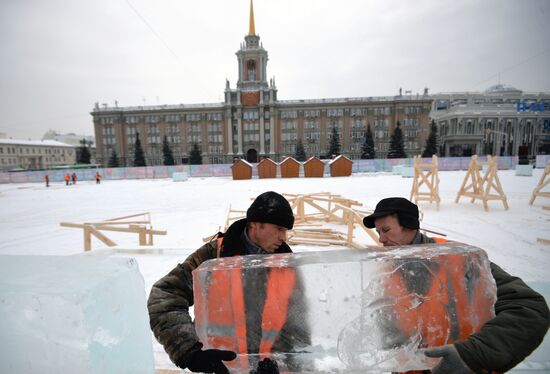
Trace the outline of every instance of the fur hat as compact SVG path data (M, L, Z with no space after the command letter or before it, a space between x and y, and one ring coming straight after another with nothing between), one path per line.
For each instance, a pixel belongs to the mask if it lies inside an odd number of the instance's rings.
M292 229L294 222L294 216L289 203L282 195L272 191L264 192L256 198L247 211L246 218L247 222L258 222L269 223L284 227L288 229Z
M363 222L366 227L371 228L375 227L374 219L396 213L398 214L398 219L401 226L412 229L419 229L419 213L418 206L405 198L399 197L392 197L390 198L382 199L376 206L374 213L368 216L364 217Z

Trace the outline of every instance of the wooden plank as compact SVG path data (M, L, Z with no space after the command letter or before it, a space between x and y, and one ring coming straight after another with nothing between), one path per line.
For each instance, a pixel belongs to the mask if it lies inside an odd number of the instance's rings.
M130 226L126 228L122 227L117 227L105 225L95 225L94 227L99 230L107 231L122 232L136 233L140 234L141 228L145 228L145 232L148 234L161 235L166 235L168 231L164 230L158 230L148 229L143 226L134 225L130 225Z
M142 216L149 216L148 222L150 222L150 213L148 212L143 212L145 213L141 213L130 215L115 218L111 218L104 221L116 221L128 218L130 218Z
M91 251L91 233L88 227L84 227L83 233L84 237L84 251Z
M101 241L110 247L116 246L117 244L102 233L92 226L88 226L87 228L91 234L95 236Z
M80 224L69 222L60 222L60 226L64 227L77 228L85 228L86 226L87 225L81 224Z

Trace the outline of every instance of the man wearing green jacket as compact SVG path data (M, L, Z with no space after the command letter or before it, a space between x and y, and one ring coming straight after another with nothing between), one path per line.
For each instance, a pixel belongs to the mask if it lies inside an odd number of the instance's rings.
M232 361L237 357L235 352L229 350L213 349L203 350L203 342L199 341L189 309L194 303L192 272L204 262L211 259L225 257L279 253L292 253L291 249L286 243L287 231L293 228L294 216L289 203L282 195L270 190L258 196L247 211L246 218L234 222L224 234L220 233L210 241L194 252L182 263L153 285L148 301L148 306L151 328L156 338L163 346L172 361L180 368L186 368L193 372L220 373L229 373L224 361ZM310 342L309 329L302 316L303 308L299 282L290 298L284 324L278 336L274 337L272 352L291 353L300 348L309 346ZM258 282L249 282L243 286L244 302L247 312L246 342L250 357L257 356L260 349L262 337L253 333L259 330L262 321L256 317L261 316L267 295L266 285L257 278ZM278 373L278 365L275 360L265 359L257 364L256 373ZM294 364L291 354L285 365L290 366ZM263 276L267 279L267 273Z
M425 355L442 359L431 372L435 374L451 373L455 374L504 372L510 370L524 359L541 344L550 325L550 312L544 298L525 284L522 280L507 273L496 264L490 263L491 271L497 285L497 300L494 307L496 316L484 324L480 331L473 334L467 339L440 347L427 349ZM434 239L420 233L418 207L407 199L398 197L382 199L376 206L374 213L364 218L363 223L367 228L375 228L379 235L379 241L385 246L392 246L434 243Z

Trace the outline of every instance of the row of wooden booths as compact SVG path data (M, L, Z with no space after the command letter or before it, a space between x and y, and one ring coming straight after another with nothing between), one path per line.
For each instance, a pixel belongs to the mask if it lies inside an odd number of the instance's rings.
M262 159L257 165L258 175L259 178L277 178L277 168L280 168L280 176L283 178L295 178L300 176L300 168L303 167L303 173L304 177L324 177L325 162L316 157L311 157L306 161L302 163L291 157L288 157L279 163L267 158ZM345 156L339 155L328 162L331 177L347 176L351 176L353 162ZM234 180L251 179L252 175L253 165L242 159L235 161L232 167L232 175Z

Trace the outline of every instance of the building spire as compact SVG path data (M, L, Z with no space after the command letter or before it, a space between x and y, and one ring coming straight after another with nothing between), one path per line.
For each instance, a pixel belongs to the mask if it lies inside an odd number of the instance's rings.
M249 35L255 35L255 28L254 15L253 4L253 0L250 0L250 11L249 30Z

